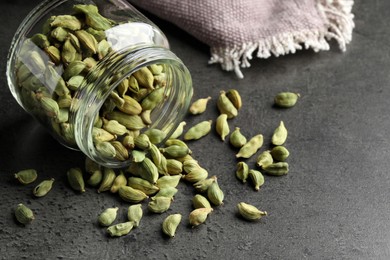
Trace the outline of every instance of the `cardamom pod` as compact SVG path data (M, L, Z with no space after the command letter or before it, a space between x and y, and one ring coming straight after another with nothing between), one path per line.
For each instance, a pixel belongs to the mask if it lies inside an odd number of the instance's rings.
M113 182L112 187L111 185L110 192L113 193L117 193L119 189L121 186L125 186L127 183L127 179L122 171L121 171L119 175L117 175Z
M278 127L274 130L274 132L272 136L272 144L277 145L283 145L285 142L287 138L288 133L286 128L283 122L284 121L280 121L280 123Z
M84 81L85 78L83 76L79 75L71 77L67 82L67 85L69 89L73 91L77 91L80 87Z
M245 145L247 141L246 137L242 134L239 127L236 127L234 131L231 134L229 140L231 145L237 148L240 148Z
M107 131L113 135L115 136L116 135L121 136L128 132L127 131L126 127L118 122L119 121L113 120L107 120L103 121L103 129Z
M192 127L185 133L184 138L185 141L192 140L197 140L205 136L210 132L211 128L212 120L207 120L209 121L204 121L197 124Z
M263 152L257 157L256 162L259 167L263 167L263 168L273 163L273 159L270 151L268 150Z
M98 43L93 35L89 34L87 31L83 30L77 30L79 31L75 31L75 34L79 40L81 44L85 49L94 54L96 54L97 53Z
M109 29L115 24L113 21L106 18L101 15L98 10L97 6L93 5L88 5L78 4L73 6L73 10L77 13L83 13L85 16L85 21L88 26L91 27L96 30L100 30L104 31Z
M51 31L50 36L60 42L64 42L67 39L68 35L68 31L61 27L57 27Z
M67 178L70 185L72 189L76 191L85 192L85 185L82 172L80 168L72 168L67 171Z
M116 156L116 150L115 148L111 143L107 142L98 142L95 146L97 151L101 154L101 156L108 158L115 158Z
M50 46L44 49L46 53L49 57L51 61L57 65L61 62L61 53L59 49L54 46Z
M267 215L267 212L263 211L261 211L254 206L243 202L241 202L237 204L239 214L245 219L250 221L254 221L259 219L262 217Z
M182 173L183 169L183 164L179 161L175 159L167 159L167 169L169 174L172 175L180 175Z
M235 107L237 110L241 108L242 106L242 100L240 95L238 91L234 89L231 89L226 92L226 95L231 102Z
M162 73L164 69L165 68L161 65L155 64L151 64L153 65L148 66L148 68L152 73L154 75L158 75Z
M268 165L265 167L263 167L263 171L264 170L266 174L276 176L280 176L285 175L287 174L289 170L289 166L287 162L276 162L278 163L273 163Z
M156 106L162 102L165 96L164 94L165 90L165 88L161 87L155 89L142 100L141 105L143 110L153 110Z
M238 114L237 108L236 108L226 95L226 93L225 91L221 91L219 97L217 101L217 106L221 114L226 114L229 119L236 117Z
M92 136L94 144L95 143L102 142L106 142L111 141L116 139L116 136L105 130L101 128L93 127L92 132Z
M174 214L167 216L164 220L162 224L162 229L163 233L172 238L174 237L178 226L179 226L180 222L181 222L182 216L181 214Z
M192 153L190 149L186 146L173 145L163 148L160 149L160 150L164 155L165 156L169 158L178 158L183 157L187 155Z
M142 162L145 158L146 157L146 153L143 151L136 150L132 150L131 153L132 160L134 163L138 163Z
M33 211L29 208L23 204L18 204L18 206L16 208L14 213L17 221L22 224L25 225L26 225L32 222L35 218Z
M160 177L157 181L156 186L160 188L160 189L168 187L176 187L179 183L181 179L181 175L175 175L171 176L164 176Z
M150 125L152 124L151 115L152 110L145 110L143 111L142 111L140 115L143 121L146 125Z
M135 148L135 146L134 137L130 135L127 135L123 138L122 143L125 148L126 146L126 148L131 150Z
M289 92L280 92L275 96L274 101L275 105L276 105L283 108L289 108L294 106L300 96L300 94Z
M206 220L208 216L213 210L212 208L200 208L193 210L189 215L189 222L192 227L194 227L199 226L199 225L204 223Z
M117 207L113 208L108 208L103 211L98 217L98 221L101 226L109 226L114 222L117 217L117 212L119 208Z
M201 168L201 166L199 165L197 160L191 159L187 159L189 160L184 160L183 165L183 170L187 173L189 173L194 170L197 169Z
M224 141L226 136L229 134L230 130L227 120L228 116L225 114L220 114L216 120L216 131L220 136L222 141Z
M135 77L134 76L130 76L128 79L128 88L131 92L136 93L138 93L140 89L139 86L139 85Z
M202 98L197 100L192 103L189 109L189 112L194 115L200 114L202 113L206 110L208 101L212 98L210 96L206 98Z
M143 133L146 134L149 138L150 142L153 144L158 144L162 142L166 137L166 133L163 131L159 129L151 128L153 129L149 129Z
M140 149L142 150L146 150L150 148L151 144L151 143L148 136L144 133L139 135L134 139L135 146Z
M103 174L101 170L97 170L93 172L90 177L87 181L87 183L91 186L95 187L100 184L103 178Z
M48 117L55 118L58 116L59 112L59 108L58 104L54 99L47 97L42 96L40 100L40 105L41 103L42 108L45 112Z
M260 188L264 183L264 177L261 172L256 170L250 169L249 171L249 175L251 179L256 191L258 191Z
M137 115L141 114L142 110L142 108L140 104L133 98L127 95L124 95L123 98L124 99L124 103L123 105L118 107L119 110L127 114L132 115Z
M115 148L116 152L115 158L120 161L126 161L129 157L129 152L125 146L119 141L110 141L111 145Z
M214 183L217 179L217 177L216 176L212 176L212 177L199 181L193 184L193 186L197 192L201 192L202 193L206 192L213 182Z
M127 221L129 222L120 223L109 227L107 229L108 234L113 237L119 237L125 235L126 235L133 229L134 225L135 224L131 221Z
M149 210L154 213L162 213L168 210L170 207L172 199L168 197L165 197L160 196L156 197L148 203L148 210Z
M197 194L193 197L192 202L193 206L195 209L200 208L211 208L211 204L210 203L207 199L207 198L199 194Z
M148 148L149 154L154 164L158 167L161 163L162 159L162 155L158 147L155 145L151 143L149 149Z
M172 139L176 139L181 136L181 135L183 132L184 128L186 124L186 122L184 121L180 122L179 124L169 138Z
M238 162L237 164L236 177L244 183L245 183L249 175L249 166L244 162Z
M224 193L223 192L220 188L217 181L215 180L210 186L207 191L207 196L210 201L211 202L215 205L218 206L223 204L224 197Z
M141 191L145 193L145 194L149 196L154 194L160 190L160 188L153 184L148 181L138 177L129 177L128 180L127 186L128 184L128 186Z
M138 227L140 223L140 219L141 220L143 215L142 204L137 204L129 206L128 211L128 215L127 213L128 220L134 223L134 227Z
M193 169L192 171L187 174L183 176L183 179L189 182L194 183L198 182L207 178L208 176L208 171L205 169L201 167L199 168Z
M283 146L279 145L272 148L271 152L270 152L274 160L279 161L279 162L284 161L288 158L289 154L289 151Z
M59 15L54 17L54 20L49 24L53 27L61 27L67 29L69 29L73 31L80 30L82 25L81 26L81 22L77 19L77 17L70 15Z
M139 85L141 85L149 89L154 89L153 83L154 81L154 77L151 71L146 67L142 67L142 68L136 71L132 74L136 79Z
M146 127L146 126L139 115L129 115L119 111L112 111L106 114L107 119L111 120L115 120L126 127L127 129L132 130L140 130Z
M33 182L37 179L38 175L36 170L34 169L26 169L18 172L14 175L15 177L20 183L25 185L29 184Z
M149 197L145 194L145 193L141 191L128 186L120 186L119 190L118 191L120 197L125 201L133 203L138 203L144 200Z
M110 168L104 167L103 170L103 178L97 191L98 193L110 190L113 183L116 177L115 171L114 170Z
M87 27L89 28L86 28L86 31L95 37L95 39L99 42L100 42L106 39L106 36L105 31L101 30L97 30L91 27Z
M245 158L249 158L257 152L263 144L263 135L259 134L253 137L243 146L241 148L237 154L236 155L237 158L241 158L239 157Z
M52 188L53 182L56 180L53 178L46 180L43 181L39 184L33 189L33 195L36 197L42 197L48 194L48 193Z
M98 59L101 60L110 53L111 49L111 44L106 40L104 39L99 42L97 47Z
M165 143L166 148L167 147L169 146L176 145L184 147L187 147L188 148L187 144L183 141L178 139L173 139L172 138L168 139Z
M140 173L140 177L154 184L157 182L159 175L157 166L147 157L140 163L142 169L143 169Z
M158 197L166 197L171 199L172 201L174 196L175 196L178 191L178 189L174 187L164 187L166 188L162 188L151 198L154 199Z

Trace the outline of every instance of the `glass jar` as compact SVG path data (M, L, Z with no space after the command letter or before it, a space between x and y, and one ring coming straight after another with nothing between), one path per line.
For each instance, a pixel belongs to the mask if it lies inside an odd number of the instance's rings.
M7 71L8 84L13 96L21 106L47 128L60 143L70 148L80 150L91 159L104 166L115 168L129 166L132 161L131 153L134 146L134 140L142 133L150 133L156 130L160 138L154 138L157 146L165 141L173 132L182 120L189 106L193 91L190 73L179 58L169 50L168 41L160 29L128 3L121 0L46 0L28 15L18 29L13 39L8 58Z

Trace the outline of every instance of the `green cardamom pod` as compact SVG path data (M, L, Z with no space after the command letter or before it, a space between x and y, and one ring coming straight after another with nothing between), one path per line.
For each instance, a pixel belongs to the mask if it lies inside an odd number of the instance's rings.
M99 42L100 42L106 39L106 35L104 30L95 30L95 29L91 27L87 27L89 28L86 28L86 31L95 37L95 39Z
M263 167L263 171L264 170L266 174L276 176L280 176L285 175L287 174L289 170L289 166L287 162L276 162L278 163L273 163L268 165L265 167Z
M241 202L237 204L239 214L245 219L250 221L254 221L259 219L262 217L267 215L267 212L263 211L261 211L254 206L243 202Z
M133 229L134 225L135 224L131 221L127 221L129 222L120 223L109 227L107 229L108 234L113 237L119 237L125 235L126 235Z
M20 183L25 185L29 184L33 182L37 179L38 175L36 170L34 169L26 169L18 172L14 175L15 177Z
M120 186L119 190L118 191L119 196L125 201L133 203L138 203L148 198L148 195L141 191L128 186Z
M58 15L60 16L56 16L52 22L49 24L53 27L60 27L74 31L82 29L81 28L81 23L75 16L69 15Z
M115 24L113 21L106 18L101 15L98 10L97 6L93 5L86 5L78 4L73 6L74 11L78 13L84 13L85 17L85 21L88 26L91 27L96 30L102 30L104 31L109 29Z
M97 47L98 59L101 60L106 56L108 55L111 50L111 45L108 41L104 39L105 40L103 40L99 42Z
M142 204L137 204L129 206L128 211L128 215L127 213L128 220L134 223L134 227L138 227L140 223L140 219L141 220L143 215Z
M95 171L100 170L101 166L97 163L88 157L86 157L85 159L84 168L85 166L85 171L88 173L93 174Z
M117 111L113 111L106 114L107 119L111 120L115 120L126 127L127 129L132 130L140 130L146 127L145 123L143 122L141 117L138 115L129 115L125 113Z
M175 159L167 159L167 169L169 174L172 175L178 175L182 173L183 169L183 163Z
M132 161L135 163L139 163L143 161L146 157L146 153L143 151L136 150L132 150L131 153Z
M193 186L197 192L201 192L202 193L206 192L213 182L214 183L217 179L216 175L211 177L194 183Z
M181 221L182 217L182 215L180 214L173 214L168 216L164 219L164 220L162 224L162 229L163 233L172 238L174 237L177 229Z
M276 147L272 148L271 152L270 152L274 160L277 161L281 162L286 160L287 159L289 155L289 151L284 146L278 145L280 146L274 146Z
M237 164L236 177L244 183L245 183L249 175L249 166L244 162L238 162Z
M273 135L272 136L272 144L277 145L283 145L285 142L287 138L288 133L286 128L282 120L279 125L274 131Z
M215 180L210 186L207 191L207 196L210 201L211 202L215 205L218 206L223 204L224 197L224 193L223 192L220 188L217 181Z
M116 156L116 150L114 146L110 143L105 141L103 142L99 142L95 145L96 149L101 155L102 156L108 158L115 158Z
M115 120L103 120L103 129L115 136L116 135L121 136L127 133L127 131L126 127Z
M142 68L136 71L132 74L136 79L139 85L143 86L149 89L154 89L153 83L154 81L154 77L151 71L146 67L142 67Z
M153 184L148 181L138 177L129 177L128 180L127 186L128 184L128 186L141 191L145 193L145 194L149 196L154 194L160 190L160 188Z
M115 158L120 161L127 161L125 160L129 159L129 152L125 146L119 141L110 141L111 145L115 148L116 152Z
M162 213L167 211L170 207L172 199L168 197L165 197L160 196L156 197L148 203L148 210L149 210L154 213Z
M171 176L164 176L160 177L157 181L156 186L160 188L160 189L168 187L176 187L179 183L181 179L181 175L175 175Z
M164 91L165 93L165 88L161 87L155 89L142 100L141 105L144 111L145 110L152 110L159 104L163 101L165 96Z
M221 91L219 97L217 101L217 106L221 114L225 114L227 115L229 119L236 117L238 114L237 108L236 108L226 95L225 91Z
M158 144L162 142L166 137L166 133L163 131L159 129L151 128L153 129L149 129L143 133L146 134L149 138L150 142L153 144Z
M88 57L84 59L83 62L86 66L85 70L89 72L90 71L97 65L97 61L92 57Z
M162 159L162 155L158 147L155 145L151 143L149 148L148 151L151 158L154 164L158 167L161 163Z
M189 215L189 222L192 227L194 227L199 226L199 225L204 223L206 220L208 216L213 210L212 208L200 208L193 210Z
M163 148L160 149L160 150L166 157L173 158L178 158L183 157L186 155L191 154L191 150L186 146L173 145Z
M140 164L143 171L140 172L140 177L154 184L157 182L159 175L157 166L147 157L140 163Z
M123 138L122 143L125 148L126 146L126 148L131 150L135 148L135 146L134 137L130 135L127 135Z
M200 114L202 113L206 110L208 101L212 98L210 96L206 98L202 98L197 100L192 103L189 109L189 112L194 115Z
M300 96L299 94L290 92L280 92L275 96L274 101L275 105L276 105L283 108L289 108L294 106Z
M61 61L61 53L59 49L54 46L50 46L44 49L46 53L49 57L51 61L57 65L59 65Z
M208 176L208 171L205 169L201 167L200 168L194 169L190 172L187 174L183 176L183 179L189 182L194 183L198 182L207 178Z
M98 217L98 221L101 226L109 226L114 222L117 217L117 212L119 208L117 207L113 208L108 208L103 211Z
M137 115L141 114L142 110L142 108L140 104L133 98L127 95L124 95L123 98L124 99L124 103L123 105L118 107L119 110L127 114L132 115Z
M178 190L177 188L173 187L164 187L166 188L162 188L151 198L154 199L158 197L166 197L171 199L172 201L173 199L173 197L177 194Z
M93 127L92 132L92 136L94 144L95 143L102 142L106 142L111 141L116 139L116 136L105 130L101 128Z
M123 79L120 83L117 88L118 94L122 97L124 97L126 93L128 90L129 86L129 82L128 78L124 78L126 79ZM142 111L142 106L141 109Z
M130 76L128 79L128 88L131 92L136 93L138 93L140 89L139 86L138 82L134 76Z
M74 61L77 61L78 59L78 54L76 49L71 42L70 39L67 39L62 47L61 57L63 62L66 64L68 64Z
M236 127L234 131L231 134L229 140L231 145L237 148L240 148L245 145L247 141L246 137L242 134L239 127Z
M80 87L84 81L85 78L83 76L79 75L71 77L67 82L67 85L69 89L73 91L77 91Z
M238 91L234 89L231 89L226 92L226 95L231 102L235 107L237 110L241 108L242 106L242 100L240 95Z
M143 121L146 125L150 125L152 124L151 115L152 110L145 110L143 111L142 111L140 115Z
M176 139L180 137L184 130L184 128L186 124L186 122L184 121L180 122L179 124L169 138L172 139Z
M50 178L52 179L42 181L41 183L36 186L33 190L33 195L36 197L42 197L48 194L48 193L52 188L53 183L55 180L54 178Z
M98 43L93 35L89 34L87 31L83 30L77 30L79 31L75 31L75 34L79 40L82 46L87 50L94 54L96 54L97 53Z
M161 155L161 161L159 165L157 165L158 170L159 174L166 175L168 175L167 161L166 157L162 154Z
M154 75L158 75L162 73L164 69L165 68L161 65L155 64L151 64L153 65L148 66L148 68L152 73Z
M192 127L185 133L184 138L185 141L192 140L197 140L205 136L210 132L211 128L212 120L207 120L209 121L204 121L197 124Z
M35 218L33 211L29 208L23 204L18 204L18 206L16 208L14 213L17 221L22 224L25 225L26 225L32 222Z
M193 197L192 202L193 206L195 209L200 208L211 208L211 204L210 203L207 199L207 198L199 194L197 194Z
M260 135L256 135L249 140L245 145L241 147L239 151L236 155L237 158L241 158L239 157L245 158L249 158L253 155L260 149L263 144L263 135L259 134Z
M119 189L121 186L125 186L127 183L127 178L125 176L123 172L122 172L118 175L117 175L113 182L112 187L111 185L110 192L113 193L117 193Z
M68 31L61 27L56 27L53 31L52 29L50 36L60 42L64 42L67 39L68 35Z
M80 168L72 168L67 171L67 178L70 185L72 189L73 189L76 191L85 192L85 185L82 172Z
M263 168L273 163L273 159L270 151L268 150L263 152L257 157L256 162L259 167L263 167Z
M197 169L201 168L201 167L198 163L198 161L193 159L188 159L190 160L184 160L183 165L183 170L187 173L189 173L194 170Z
M113 183L116 177L115 171L114 170L110 168L104 167L103 170L103 178L97 191L98 193L110 190Z
M176 145L184 147L187 147L188 148L187 144L183 141L178 139L173 139L172 138L168 139L165 143L166 148L167 147L169 146Z
M87 183L91 186L95 187L99 185L101 182L103 178L103 174L101 170L97 170L93 172L90 177L87 181Z
M140 149L142 150L146 150L150 148L151 144L151 143L148 136L147 135L143 133L144 134L141 134L134 139L135 146Z
M256 191L258 191L260 188L264 183L264 177L261 172L256 170L250 169L249 171L249 175L251 179Z
M75 48L78 53L81 53L82 49L81 51L81 46L79 38L74 34L69 32L67 37ZM88 56L92 55L88 53L89 54L83 54L87 56Z
M228 116L225 114L220 114L216 120L216 131L220 136L222 141L224 141L226 136L229 134L230 130L227 120Z
M45 96L41 97L40 101L42 108L45 112L48 117L54 118L58 117L59 112L59 108L58 104L54 99L47 97L43 97Z
M64 80L69 80L71 77L79 75L82 71L83 72L86 67L86 64L82 61L74 61L70 63L69 64L66 68L62 76L63 76Z

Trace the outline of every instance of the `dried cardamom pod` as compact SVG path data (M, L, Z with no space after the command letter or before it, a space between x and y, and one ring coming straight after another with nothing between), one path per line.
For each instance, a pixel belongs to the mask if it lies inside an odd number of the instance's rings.
M53 27L61 27L67 29L69 29L73 31L80 30L82 25L81 26L81 22L74 16L70 15L57 15L59 16L55 16L53 21L49 24Z
M139 86L139 85L135 77L134 76L130 76L128 79L128 88L131 92L136 93L138 93L140 89Z
M77 91L79 89L83 82L85 78L83 76L79 75L71 77L67 82L67 85L69 89L73 91Z
M224 141L226 136L229 134L230 130L227 120L228 116L225 114L220 114L216 120L216 131L220 136L222 141Z
M109 227L107 229L108 234L113 237L117 237L121 236L126 235L133 229L134 225L135 224L131 221L127 221L129 222L120 223Z
M148 210L149 210L154 213L162 213L168 210L170 207L172 199L168 197L165 197L160 196L156 197L148 203Z
M249 158L257 152L263 144L263 135L259 134L253 137L243 146L241 148L237 154L236 155L237 158L241 158L239 157L245 158Z
M140 219L141 220L143 215L142 204L137 204L129 206L128 211L128 215L127 213L128 220L134 223L134 227L138 227L140 223Z
M263 168L273 163L273 159L271 154L269 150L263 152L257 157L256 162L259 167L263 167Z
M108 55L111 49L111 45L107 40L103 39L98 44L97 51L98 55L98 59L101 60L106 56Z
M32 222L35 218L33 211L29 208L23 204L18 204L18 206L16 208L14 213L17 221L22 224L25 225L26 225Z
M199 208L192 211L189 216L189 222L192 227L194 227L199 226L199 225L204 223L206 220L208 216L213 210L212 208Z
M119 121L113 120L103 120L103 129L107 131L113 135L115 136L116 135L121 136L128 132L127 131L126 127L118 122Z
M44 49L46 53L49 57L51 61L57 65L61 62L61 53L59 49L54 46L50 46Z
M132 130L140 130L146 127L146 126L139 115L129 115L119 111L113 111L106 114L107 119L111 120L115 120L126 127L127 129Z
M141 191L128 186L120 186L119 190L118 191L120 197L125 201L133 203L138 203L144 200L149 197L145 194L145 193Z
M285 142L287 138L288 133L286 128L282 120L279 125L274 131L273 135L272 136L272 144L277 145L283 145Z
M126 161L129 157L129 152L125 146L119 141L110 141L111 145L115 148L116 152L115 158L120 161Z
M238 162L237 164L236 177L244 183L245 183L249 175L249 166L244 162Z
M211 202L215 205L218 206L223 204L224 197L224 193L223 192L220 188L217 181L215 180L210 186L207 191L207 196L210 201Z
M162 229L163 233L172 238L174 237L178 226L179 226L180 222L181 222L182 216L181 214L174 214L167 216L164 220L162 224Z
M159 175L157 166L147 157L140 163L141 168L143 169L140 173L140 177L154 184L157 182Z
M119 110L127 114L132 115L137 115L141 114L142 110L142 108L140 104L133 98L127 95L124 95L123 98L124 99L124 103L123 105L118 107Z
M74 61L78 60L77 54L78 54L76 49L71 42L70 39L67 39L62 47L61 57L63 62L66 64L68 64Z
M135 138L134 141L136 147L142 150L146 150L150 148L151 143L148 136L145 134L141 134Z
M122 143L125 148L126 146L126 148L131 150L135 148L135 146L134 137L130 135L127 135L123 138Z
M110 168L104 167L103 170L103 178L97 191L98 193L110 190L113 183L116 177L115 171L114 170Z
M113 208L108 208L103 211L98 217L98 221L101 226L110 226L115 220L117 216L117 212L119 208L117 207Z
M152 124L151 115L152 110L145 110L143 111L142 111L140 115L143 121L146 125L150 125Z
M146 157L146 153L143 151L136 150L132 150L131 153L132 161L135 163L139 163L143 161Z
M289 108L294 106L300 96L299 94L290 92L280 92L275 96L274 101L275 105L276 105L283 108Z
M162 188L150 199L154 199L158 197L162 197L171 198L169 199L173 200L173 198L176 194L178 191L178 189L174 187L164 187L166 188Z
M206 110L208 101L212 98L210 96L206 98L201 98L197 100L192 103L189 109L189 112L194 115L200 114L204 112Z
M101 182L103 178L103 174L101 170L97 170L93 172L90 177L87 181L87 183L91 186L95 187L99 185Z
M205 169L201 167L199 168L193 169L192 171L187 174L183 176L183 179L189 182L194 183L198 182L207 178L208 176L208 171Z
M219 97L217 101L217 106L221 114L226 114L229 119L236 117L238 114L237 108L236 108L226 95L225 91L221 91Z
M288 158L289 154L289 151L283 146L279 145L272 148L271 152L270 152L272 156L275 161L280 161L278 162L284 161Z
M162 175L169 175L167 165L167 161L166 157L162 154L161 155L161 161L159 165L157 165L158 173Z
M160 150L164 155L165 156L169 158L178 158L183 157L189 154L191 154L191 150L186 146L173 145L163 148L160 149Z
M29 184L33 182L37 179L38 175L36 170L34 169L26 169L18 172L14 175L15 177L20 183L25 185Z
M160 177L157 181L156 186L160 188L160 189L168 187L176 187L179 183L181 179L181 175L175 175L171 176L164 176Z
M153 184L148 181L138 177L129 177L128 180L127 186L128 184L128 186L141 191L145 193L145 194L149 196L154 194L160 190L160 188Z
M211 128L212 120L207 120L209 121L204 121L197 124L192 127L185 133L184 138L185 141L192 140L197 140L205 136L210 132Z
M158 75L162 73L164 69L165 68L161 65L155 64L151 64L153 65L148 66L148 68L152 73L154 75Z
M238 91L234 89L231 89L226 92L226 95L231 102L235 107L237 110L241 108L242 106L242 100L240 95Z
M54 178L50 178L52 179L42 181L41 183L36 186L33 190L33 195L37 197L42 197L48 194L48 193L52 188L53 183L55 180Z
M183 170L187 173L189 173L194 170L197 169L201 168L201 166L199 165L197 160L191 159L187 159L189 160L184 160L183 165Z
M69 32L63 28L61 27L56 27L56 28L52 30L50 36L60 42L64 42L67 39L68 35Z
M250 221L254 221L259 219L262 217L267 215L267 212L263 211L261 211L254 206L243 202L241 202L237 204L239 214L245 219Z
M287 174L289 170L289 166L287 162L276 162L278 163L273 163L268 165L265 167L263 167L263 171L264 170L266 174L276 176L280 176L285 175Z
M98 142L95 146L97 151L104 157L111 158L115 158L116 156L116 150L114 146L111 143L107 142Z
M96 30L102 30L104 31L110 29L114 24L114 22L102 16L99 12L97 6L93 5L86 5L78 4L73 6L73 10L77 13L84 13L85 17L85 21L88 26L91 27Z
M162 155L158 147L155 145L151 143L149 149L148 148L149 154L154 164L158 167L161 163L162 159Z
M92 135L93 141L94 143L103 142L111 141L116 139L116 136L105 130L101 128L93 127L92 131Z
M110 192L113 193L117 193L119 189L121 186L125 186L127 183L127 179L122 171L121 171L119 175L117 175L113 182L112 187L111 185Z
M59 107L57 102L51 98L42 96L40 100L40 105L41 103L42 108L45 112L48 117L55 118L58 116L59 112Z
M155 89L142 100L141 105L144 111L145 110L153 110L158 104L162 102L165 96L164 94L165 88L161 87Z
M182 173L183 169L183 164L179 161L175 159L167 159L167 169L169 174L172 175L180 175Z
M92 53L95 54L97 53L98 43L93 35L89 34L87 31L83 30L77 30L79 31L75 31L75 34L79 40L81 45L87 50Z
M82 172L80 168L72 168L67 171L67 178L70 185L72 189L76 191L85 192L85 185Z
M136 79L139 85L141 85L149 89L154 89L153 83L154 81L154 77L151 71L146 67L142 67L142 68L136 71L132 74Z
M236 127L234 131L231 134L229 140L232 146L237 147L235 148L240 148L245 145L247 141L246 137L242 134L239 127Z
M152 128L153 129L149 129L143 133L146 134L149 138L150 142L153 144L158 144L162 142L166 137L166 133L160 129Z
M201 193L206 192L213 182L214 183L217 179L217 177L216 176L212 176L212 177L199 181L193 184L194 187L196 191L201 192Z
M264 177L261 172L256 170L250 169L249 171L249 175L251 179L256 191L258 191L260 188L264 183Z
M186 124L186 123L187 122L183 121L182 122L181 121L175 130L170 137L170 139L176 139L181 136L181 135L183 132L184 128Z
M193 206L195 209L200 208L211 208L211 204L210 203L207 199L207 198L199 194L197 194L193 197L192 202Z

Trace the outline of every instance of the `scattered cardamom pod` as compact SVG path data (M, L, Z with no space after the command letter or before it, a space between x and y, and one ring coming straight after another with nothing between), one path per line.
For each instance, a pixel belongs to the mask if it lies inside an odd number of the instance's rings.
M118 191L120 197L125 201L133 203L138 203L144 200L149 197L145 194L145 193L141 191L128 186L120 186L119 190Z
M245 183L249 175L249 166L244 162L238 162L237 164L236 177L244 183Z
M221 91L219 97L217 101L217 106L221 114L226 114L229 119L236 117L238 114L237 108L236 108L226 95L226 93L225 91Z
M193 197L192 202L193 206L195 209L200 208L211 208L211 204L210 203L207 199L207 198L199 194L197 194Z
M265 167L263 167L263 171L264 170L266 174L276 176L280 176L285 175L287 174L289 170L289 166L287 162L276 162L278 163L273 163L268 165Z
M273 163L273 159L270 151L268 150L267 150L263 152L257 157L256 162L259 167L263 167L263 168Z
M274 131L273 135L272 136L272 144L277 145L283 145L285 142L287 138L288 133L286 128L282 120L279 125Z
M104 167L103 170L103 178L97 191L98 193L110 190L113 183L116 177L116 175L114 170L110 168Z
M72 168L67 171L67 178L70 185L72 189L76 191L85 192L85 185L82 172L80 168Z
M121 223L108 227L107 230L108 234L113 237L119 237L125 235L126 235L132 230L134 226L134 222L130 221L122 223Z
M193 184L193 188L194 187L196 191L201 192L201 193L206 192L213 182L214 183L217 179L217 177L216 176L212 176L212 177L199 181Z
M173 199L173 197L177 194L178 190L177 188L173 187L164 187L166 188L162 188L151 198L152 200L155 199L157 197L166 197L171 199L172 201Z
M237 158L241 158L239 157L245 158L249 158L254 155L263 144L263 135L259 134L253 137L243 146L241 148L237 154L236 155Z
M207 120L209 121L204 121L197 124L192 127L185 133L184 138L185 141L192 140L197 140L205 136L210 132L211 128L212 120Z
M119 175L116 176L114 180L110 189L110 192L113 193L117 193L119 189L121 186L125 186L127 183L127 179L122 171L121 171Z
M237 148L240 148L245 145L247 141L246 137L242 134L239 127L236 127L234 131L231 134L229 140L231 145Z
M103 174L101 170L96 170L96 171L92 173L90 177L87 181L87 184L94 187L98 186L101 182L103 178Z
M157 181L156 186L160 188L160 189L168 187L176 187L179 183L182 177L181 175L175 175L171 176L164 176L160 177Z
M264 183L264 177L261 172L256 170L250 169L248 174L250 177L254 186L257 192Z
M128 211L128 212L127 216L129 221L133 222L134 226L134 227L138 227L140 223L140 219L141 220L143 215L142 204L137 204L129 206Z
M208 101L212 98L210 96L206 98L201 98L197 100L192 103L189 109L189 112L194 115L200 114L204 112L206 110Z
M185 125L186 127L186 123L187 122L183 121L182 122L181 121L175 130L171 135L169 138L174 139L176 139L180 137L183 132Z
M36 186L33 190L33 195L37 197L42 197L48 194L48 193L52 188L53 183L55 180L54 178L50 178L52 179L42 181L41 183Z
M157 166L147 157L140 163L142 169L144 169L139 173L140 175L140 177L154 184L157 182L159 175Z
M225 114L220 114L216 120L216 131L220 136L222 141L224 141L226 136L229 134L230 130L227 120L228 116Z
M168 210L170 207L172 199L168 197L165 197L160 196L156 197L148 203L148 208L151 212L156 213L162 213Z
M147 195L152 195L159 191L161 189L155 185L154 185L148 181L138 177L130 177L129 176L127 185L135 189L139 190L143 192Z
M108 208L103 211L98 217L98 221L101 226L110 226L115 220L117 216L117 212L119 208L117 207L113 208Z
M207 178L208 176L208 171L205 169L201 167L199 168L193 169L192 171L182 177L185 180L189 182L194 183L201 181Z
M204 223L206 220L208 216L213 210L212 208L199 208L192 211L189 216L189 222L192 227L194 227L199 226L199 225Z
M241 108L242 106L242 100L240 95L238 91L234 89L231 89L226 92L226 95L231 102L235 107L237 110Z
M25 225L26 225L32 222L35 218L33 211L29 208L23 204L18 204L18 206L16 208L14 213L17 221L22 224Z
M162 229L163 233L167 235L172 238L175 236L176 230L180 223L182 218L182 215L180 214L174 214L167 216L164 220L162 224Z
M29 184L33 182L37 179L38 175L36 170L34 169L26 169L18 172L14 175L15 177L20 183L25 185Z
M136 79L138 83L139 84L149 89L154 89L153 82L154 82L154 78L152 72L146 67L142 67L142 68L136 71L132 74Z
M243 202L241 202L237 204L239 214L245 219L250 221L254 221L259 219L262 217L267 215L267 212L263 211L261 211L254 206Z
M284 161L288 158L289 154L289 151L283 146L279 145L274 147L273 147L270 153L275 161L279 161L280 162Z
M187 155L192 153L190 149L186 146L174 145L169 146L164 148L161 148L160 150L164 155L165 156L169 158L178 158L183 157Z
M116 150L114 146L110 143L105 141L106 142L99 142L95 145L96 149L103 157L110 158L115 158L116 156Z
M136 150L132 150L131 152L131 156L132 160L134 163L138 163L142 162L145 158L146 157L146 153L143 151Z
M290 92L280 92L275 96L274 101L275 105L276 105L283 108L289 108L294 106L300 96L299 94Z
M183 163L175 159L167 159L167 168L169 175L180 175L182 173L183 169Z
M220 188L217 181L215 180L210 186L207 191L207 196L210 201L211 202L215 205L218 206L223 204L224 197L224 193L223 192Z
M149 129L143 133L146 134L149 138L150 142L153 144L158 144L162 142L166 137L166 133L163 131L159 129L153 128L154 129Z

